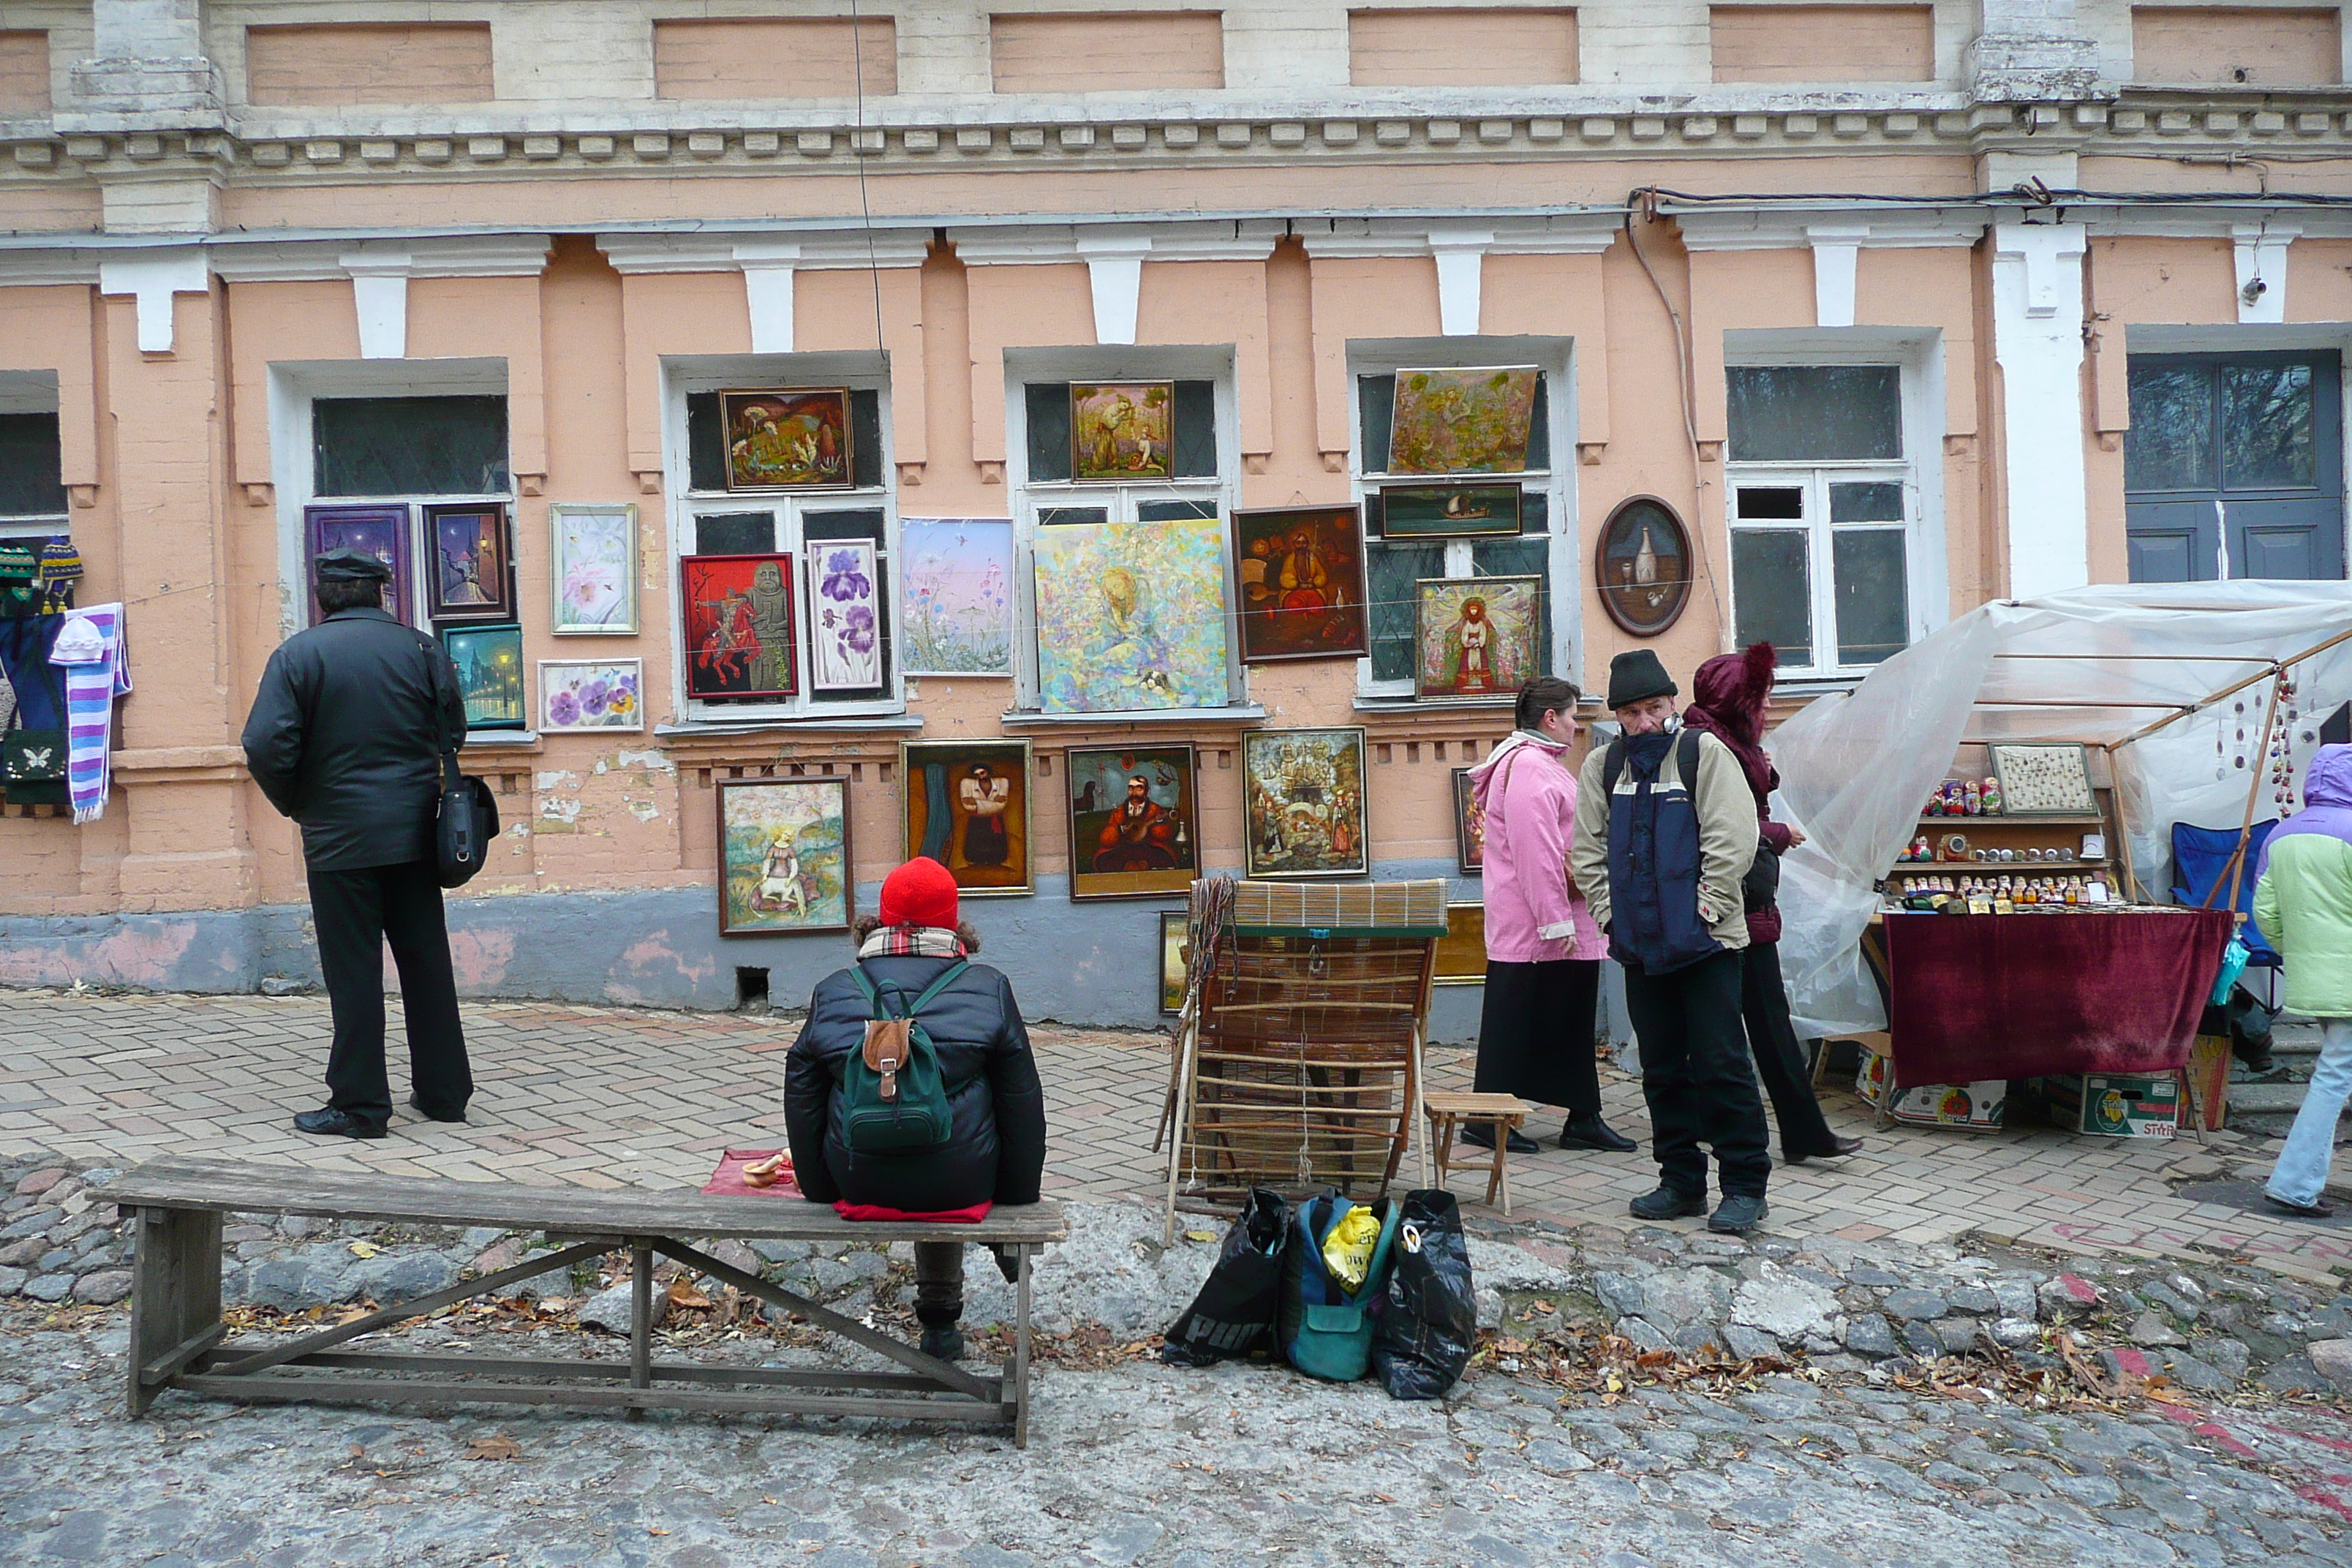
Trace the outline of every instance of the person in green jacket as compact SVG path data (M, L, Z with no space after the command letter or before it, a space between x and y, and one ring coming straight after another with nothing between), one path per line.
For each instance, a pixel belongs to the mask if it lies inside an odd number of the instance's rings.
M2330 1170L2339 1117L2352 1090L2352 746L2329 743L2314 753L2304 784L2305 810L2284 822L2265 845L2253 908L2254 922L2284 960L2286 1006L2320 1021L2324 1045L2302 1105L2264 1193L2273 1206L2301 1217L2327 1218L2334 1210L2321 1200Z

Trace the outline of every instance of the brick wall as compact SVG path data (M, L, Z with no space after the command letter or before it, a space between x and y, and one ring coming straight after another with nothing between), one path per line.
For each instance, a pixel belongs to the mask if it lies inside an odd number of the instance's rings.
M1745 5L1710 7L1713 79L1719 82L1812 82L1925 81L1935 79L1932 5Z
M256 26L246 30L247 101L257 105L340 106L362 104L480 102L494 99L491 30L487 23Z
M1223 88L1224 81L1223 17L1218 12L1195 11L1157 14L1129 13L994 16L989 19L992 90L1002 93L1111 91Z
M859 72L866 96L891 95L898 90L896 27L888 17L867 17L857 23L845 17L660 20L654 22L654 64L656 97L667 99L760 99L854 96L859 89Z
M0 31L0 116L46 114L51 107L50 71L47 32L37 31Z
M2131 12L2134 57L2132 80L2153 84L2247 83L2261 86L2300 86L2336 83L2342 76L2339 14L2334 9L2167 7L2135 6Z
M1349 77L1352 85L1380 87L1444 86L1528 86L1574 83L1580 79L1577 12L1570 8L1517 7L1356 10L1349 13Z

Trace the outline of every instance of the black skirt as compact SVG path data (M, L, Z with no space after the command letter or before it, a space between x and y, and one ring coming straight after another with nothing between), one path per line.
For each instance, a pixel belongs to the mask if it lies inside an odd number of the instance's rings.
M1597 1002L1601 964L1600 960L1554 960L1540 963L1487 963L1474 1091L1510 1093L1535 1103L1564 1108L1572 1121L1598 1115L1601 1110L1596 1058Z

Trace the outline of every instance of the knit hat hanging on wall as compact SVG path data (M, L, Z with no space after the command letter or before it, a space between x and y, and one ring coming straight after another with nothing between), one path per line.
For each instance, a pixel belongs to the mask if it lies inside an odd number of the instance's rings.
M69 539L52 539L41 548L37 571L37 582L44 594L43 613L60 613L74 608L74 586L84 574L83 563L78 550Z

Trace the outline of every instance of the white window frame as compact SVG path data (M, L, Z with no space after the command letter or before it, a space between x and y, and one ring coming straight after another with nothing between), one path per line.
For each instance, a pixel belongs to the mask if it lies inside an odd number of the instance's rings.
M1726 332L1725 370L1769 366L1885 366L1896 369L1903 456L1893 459L1769 462L1734 460L1727 430L1724 485L1726 557L1722 578L1735 631L1739 622L1731 536L1741 531L1803 528L1807 531L1813 658L1807 664L1780 663L1782 679L1851 682L1876 668L1876 663L1844 663L1838 655L1833 546L1836 532L1888 528L1885 522L1830 523L1828 488L1833 482L1899 482L1903 488L1906 646L1915 644L1948 618L1949 601L1943 483L1944 368L1941 332L1860 328L1814 330L1737 330ZM1804 519L1742 521L1738 514L1742 486L1801 487L1806 495Z
M1564 678L1581 683L1580 530L1576 511L1574 342L1570 338L1487 336L1350 341L1347 344L1350 489L1359 508L1384 484L1445 482L1427 476L1367 474L1360 381L1363 376L1391 374L1404 369L1537 365L1545 376L1550 461L1549 468L1462 477L1482 482L1513 482L1546 497L1547 529L1541 536L1549 541L1547 581L1554 632L1549 668ZM1358 661L1358 700L1381 705L1416 700L1413 678L1377 679L1370 653ZM1419 542L1445 544L1444 574L1453 578L1473 576L1474 546L1508 542L1514 535ZM1367 595L1371 591L1370 551L1386 546L1361 531ZM1470 707L1458 698L1425 706ZM1513 698L1505 693L1487 705L1507 708Z
M11 371L0 373L0 415L61 414L58 379L55 372ZM16 539L25 538L46 539L70 532L69 505L55 512L0 515L0 538Z
M512 401L504 358L440 360L273 362L268 368L273 488L279 512L282 635L289 636L313 623L317 610L310 593L305 512L310 506L404 507L409 514L409 580L401 585L422 632L436 636L427 611L423 508L501 505L509 515L510 536L520 531L512 469ZM496 395L508 401L509 489L505 492L324 496L317 495L312 405L319 399L377 398Z
M778 354L665 356L662 362L667 616L672 651L672 709L685 722L706 725L809 723L901 715L906 710L906 689L900 637L900 539L887 356L872 353L810 353ZM698 552L695 521L702 515L764 511L777 514L776 552L792 557L797 694L773 702L709 702L687 699L685 620L680 608L681 557ZM689 395L782 387L835 387L878 393L882 484L874 487L768 492L692 489L687 405ZM884 518L878 565L887 594L888 683L881 696L852 700L818 699L811 693L810 592L803 521L808 512L878 510Z
M1006 481L1013 523L1015 559L1014 714L1024 719L1175 721L1243 706L1249 701L1234 605L1238 601L1231 544L1231 514L1238 503L1239 431L1234 353L1228 347L1149 346L1006 351L1005 357L1007 445ZM1103 507L1108 521L1136 521L1139 506L1150 501L1194 502L1213 508L1220 531L1222 613L1225 622L1227 698L1223 709L1138 710L1128 713L1044 714L1040 706L1034 565L1040 511L1063 507ZM1151 481L1031 480L1028 470L1026 386L1036 384L1206 381L1213 384L1217 458L1215 476Z

